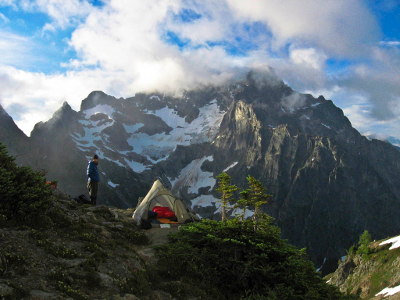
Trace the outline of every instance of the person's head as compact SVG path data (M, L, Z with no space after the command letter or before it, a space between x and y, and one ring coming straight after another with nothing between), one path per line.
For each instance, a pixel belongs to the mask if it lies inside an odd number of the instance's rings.
M92 158L93 162L98 163L98 156L99 155L95 154L93 156L93 160Z

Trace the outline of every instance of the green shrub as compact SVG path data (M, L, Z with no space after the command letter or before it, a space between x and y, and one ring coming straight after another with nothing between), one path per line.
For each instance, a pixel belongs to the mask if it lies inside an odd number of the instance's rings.
M34 171L27 167L18 167L15 162L15 159L7 154L6 148L0 142L0 215L4 215L8 220L12 220L25 224L27 217L32 214L40 215L49 208L50 200L50 196L51 192L49 186L46 185L45 173L41 171ZM29 225L36 225L34 223Z
M235 220L230 220L223 222L204 220L199 223L193 223L185 226L177 233L170 235L171 244L156 246L159 272L169 280L179 280L185 283L194 284L216 294L215 299L239 299L245 297L252 299L258 299L256 295L279 299L346 299L336 287L326 284L317 274L312 263L306 259L305 250L300 250L280 239L280 229L270 224L272 218L268 218L259 223L258 230L254 232L254 223L250 220L241 221Z

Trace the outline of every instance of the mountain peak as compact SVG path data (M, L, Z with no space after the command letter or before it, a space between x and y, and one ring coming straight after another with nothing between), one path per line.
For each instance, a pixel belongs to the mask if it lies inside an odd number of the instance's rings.
M71 108L67 101L64 101L63 106L62 104L62 109L71 109Z
M2 106L0 103L0 118L11 118L9 115Z
M108 95L101 91L93 91L82 101L80 111L83 111L94 107L99 104L110 104L110 102L112 102L116 100L116 98L112 96Z
M74 114L76 112L72 110L71 106L69 105L67 101L65 101L62 105L53 115L49 122L55 122L60 119L68 118Z

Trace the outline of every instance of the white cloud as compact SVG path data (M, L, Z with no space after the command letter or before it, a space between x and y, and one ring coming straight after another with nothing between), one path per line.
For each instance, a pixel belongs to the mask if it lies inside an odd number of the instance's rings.
M318 53L318 51L314 48L307 48L305 49L292 49L290 52L290 57L292 61L296 64L302 65L303 67L308 68L312 68L317 70L321 70L324 68L326 59L329 57L323 53Z
M369 101L374 105L371 111L372 116L380 120L393 120L398 118L400 111L400 74L398 70L400 69L400 49L396 48L383 49L381 48L373 48L371 60L368 64L361 64L354 66L346 77L340 78L338 82L342 86L359 92L365 94Z
M47 75L40 73L25 72L11 67L2 67L0 70L0 85L2 88L0 91L0 103L6 111L11 110L8 108L19 107L23 108L23 112L18 114L12 115L20 129L28 135L38 121L46 121L61 105L64 101L68 101L75 110L79 110L80 103L91 91L102 89L106 91L112 90L112 79L119 76L116 74L107 74L98 70L75 72L68 72L65 74Z
M16 1L14 0L0 0L0 6L10 6L14 8L15 9L17 9Z
M80 101L92 90L102 90L115 96L131 96L139 91L159 90L173 92L184 88L189 89L200 84L219 84L245 70L255 68L268 70L271 65L279 75L296 90L334 98L336 103L342 104L353 123L361 129L366 121L377 126L383 126L377 119L389 119L399 122L393 115L399 113L399 55L396 42L379 42L379 28L376 20L361 0L320 1L316 0L295 1L251 0L246 1L224 0L211 1L151 0L142 1L120 0L107 0L102 7L93 7L88 0L23 0L18 2L18 9L47 14L52 21L44 26L43 30L57 31L71 26L75 28L67 45L78 54L70 62L61 64L67 71L57 74L29 73L24 66L33 58L30 50L36 48L31 39L11 34L7 36L0 34L0 81L2 89L0 101L10 108L25 104L28 109L18 115L18 123L27 134L36 122L46 120L66 99L75 109L79 109ZM354 59L352 68L348 71L333 76L326 72L328 59L337 58ZM252 51L247 50L247 56L231 56L224 47L227 44L242 47L252 43ZM178 45L167 41L167 32L172 32L180 39L189 44L181 50ZM193 11L198 17L188 21L178 17L183 10ZM0 0L0 5L16 6L16 1ZM371 60L369 64L359 64L359 58ZM360 97L366 101L360 103L355 100ZM253 29L261 23L259 31ZM346 98L346 93L351 94L351 98Z
M4 23L8 23L9 21L9 20L5 15L0 12L0 19L2 19Z
M196 4L196 2L181 2L178 9L173 10L168 16L165 24L169 29L178 34L181 38L190 40L194 45L203 44L209 41L218 41L230 39L232 36L230 27L234 21L228 6L224 0L210 1L212 0L205 0ZM201 17L195 20L191 20L187 22L176 20L176 14L185 9L193 11Z
M98 65L107 70L121 70L132 82L124 88L132 93L142 90L146 91L157 88L161 90L172 91L183 88L189 88L200 83L217 83L227 78L235 66L235 59L228 56L222 47L202 47L181 52L177 45L170 44L163 40L166 31L176 29L177 25L173 23L169 29L171 12L178 12L180 1L175 0L153 1L153 6L145 1L121 1L111 2L109 7L92 12L88 18L86 23L81 25L73 34L69 45L78 52L80 60L71 62L75 66L83 67L93 65ZM193 23L194 28L189 26L194 33L202 32L195 43L211 38L219 38L220 34L208 36L204 34L214 25L213 20L200 23ZM181 30L183 35L187 30Z
M10 32L4 31L0 31L0 65L12 65L20 67L24 65L30 64L35 58L30 54L33 44L32 40L29 38L14 34Z
M65 29L65 28L76 24L83 19L93 10L93 7L88 0L22 0L18 1L8 0L0 0L0 5L13 7L16 10L22 9L21 10L32 13L37 12L41 12L47 14L53 21L44 25L44 30L50 30L54 31L57 28Z
M400 41L380 41L379 44L383 46L400 46Z
M257 21L266 22L271 30L278 47L294 41L298 43L313 43L321 47L328 52L341 55L358 55L364 50L360 46L361 44L368 43L377 39L379 35L379 28L376 20L363 2L358 0L342 0L330 1L308 0L301 1L291 0L273 1L275 0L250 0L246 1L228 0L227 1L238 17L245 18L251 21Z

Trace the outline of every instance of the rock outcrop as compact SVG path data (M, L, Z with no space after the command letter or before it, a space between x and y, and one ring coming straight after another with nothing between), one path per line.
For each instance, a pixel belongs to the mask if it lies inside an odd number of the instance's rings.
M380 299L395 300L400 299L400 283L399 279L400 273L400 248L392 249L392 243L380 245L383 241L375 241L369 244L369 254L356 254L355 250L344 257L335 272L326 276L329 284L338 286L343 293L358 294L363 299L367 299L382 300Z

